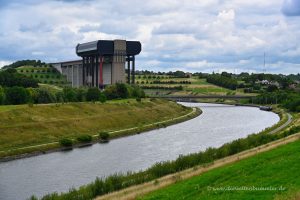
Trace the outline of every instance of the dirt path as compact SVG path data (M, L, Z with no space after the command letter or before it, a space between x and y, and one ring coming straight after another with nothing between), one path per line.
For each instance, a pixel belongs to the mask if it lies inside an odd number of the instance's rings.
M229 164L237 162L241 160L255 155L260 153L265 152L278 147L295 141L300 139L300 133L298 133L287 137L252 149L218 160L211 164L206 166L200 166L189 169L173 174L160 178L155 181L148 182L143 184L134 186L115 192L102 196L94 199L97 200L111 200L115 199L122 200L133 200L140 196L144 195L148 193L159 189L175 183L179 180L184 180L196 176L213 169Z
M283 124L275 129L269 132L269 134L273 134L278 132L282 130L288 126L292 121L292 115L289 113L287 113L288 120Z

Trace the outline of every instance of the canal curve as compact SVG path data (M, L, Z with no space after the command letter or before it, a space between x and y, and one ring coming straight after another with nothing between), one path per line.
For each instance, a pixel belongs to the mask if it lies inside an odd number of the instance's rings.
M96 177L104 177L111 174L122 172L143 170L160 161L170 160L174 160L181 154L185 155L191 153L202 151L209 147L218 147L223 144L239 138L243 138L250 134L258 132L277 123L280 119L277 114L270 112L262 111L255 107L233 106L216 104L194 103L181 103L187 106L196 106L201 108L203 112L200 116L185 122L140 134L113 140L106 144L96 144L90 147L82 148L78 148L71 151L53 153L0 163L0 200L20 200L28 198L33 194L40 197L48 193L57 192L64 192L73 187L77 187L94 181Z

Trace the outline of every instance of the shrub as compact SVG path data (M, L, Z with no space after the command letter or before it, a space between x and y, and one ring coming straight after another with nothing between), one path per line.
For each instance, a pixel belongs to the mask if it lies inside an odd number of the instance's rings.
M73 145L73 141L70 139L66 138L62 138L59 142L61 146L69 147Z
M38 88L37 91L36 103L52 103L56 102L55 94L54 96L48 89L44 88Z
M103 93L100 93L100 96L99 101L102 103L106 102L107 98L106 97Z
M119 97L122 98L127 98L129 97L129 93L127 88L125 84L121 83L118 83L114 86L116 86L116 90Z
M29 93L26 89L22 87L14 86L15 87L7 88L6 89L5 95L6 97L6 103L9 104L17 105L20 104L24 104L28 102L30 98Z
M76 96L76 92L74 88L68 87L64 87L63 89L63 93L64 101L67 102L76 102L77 100Z
M99 136L100 139L105 141L109 139L109 133L107 132L101 132L100 131Z
M99 89L100 88L94 87L88 89L86 97L87 101L98 101L100 100L101 92Z
M139 97L137 97L136 100L137 102L141 102L141 98Z
M143 89L142 89L138 86L134 85L136 86L129 86L130 93L130 97L143 98L145 97L145 93Z
M76 91L76 97L79 102L87 101L86 100L87 90L83 88L78 88Z
M55 94L56 98L56 101L61 103L64 102L64 96L63 92L60 91Z
M37 200L39 199L35 196L32 196L28 199L31 200Z
M4 104L5 98L5 93L4 89L0 86L0 105Z
M27 90L29 94L29 102L32 103L37 103L38 92L36 88L27 88Z
M91 142L92 140L92 136L87 134L83 134L85 135L81 135L77 137L77 140L80 142Z

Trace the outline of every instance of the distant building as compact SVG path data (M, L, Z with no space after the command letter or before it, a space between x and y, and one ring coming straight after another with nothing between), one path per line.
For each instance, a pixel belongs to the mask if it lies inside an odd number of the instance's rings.
M141 43L137 41L115 40L99 40L95 41L76 45L76 54L82 58L81 60L77 60L55 63L51 63L57 70L67 77L67 79L72 85L72 87L88 86L89 87L97 87L102 88L108 85L116 83L125 83L125 82L133 84L135 83L135 55L138 55L141 51ZM125 71L125 65L127 62L127 78Z
M186 74L185 72L186 77L188 78L192 78L192 73L187 72Z
M264 80L260 81L258 80L254 83L265 85L274 85L278 87L281 85L276 81L272 81Z

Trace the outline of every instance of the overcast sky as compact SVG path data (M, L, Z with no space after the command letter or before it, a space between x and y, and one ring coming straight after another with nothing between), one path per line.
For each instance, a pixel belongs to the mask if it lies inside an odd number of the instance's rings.
M266 71L274 73L300 73L300 0L182 0L117 0L113 1L95 0L18 0L0 0L0 66L21 59L38 59L48 62L53 62L78 59L75 53L75 46L80 43L102 39L114 39L139 40L142 44L142 52L137 57L137 69L145 69L159 71L181 70L195 72L220 72L224 70L231 72L263 72L264 52L266 52Z

